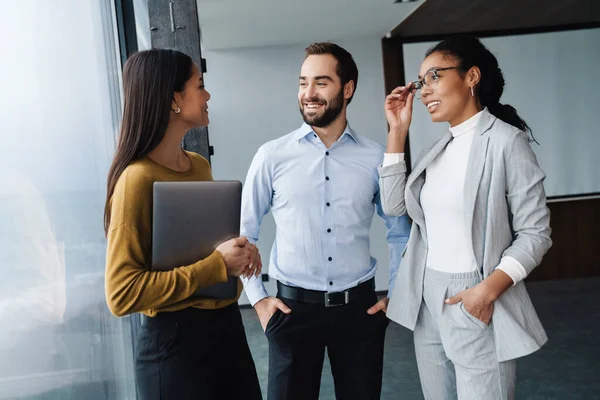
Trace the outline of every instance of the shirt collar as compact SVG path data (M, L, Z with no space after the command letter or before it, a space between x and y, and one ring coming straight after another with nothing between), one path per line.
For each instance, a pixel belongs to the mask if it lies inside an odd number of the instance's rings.
M299 141L304 138L310 134L315 134L313 129L309 124L303 123L301 127L295 132L294 136L294 140ZM360 144L359 139L356 133L352 129L348 122L343 133L338 140L339 142L346 135L350 137L355 143Z

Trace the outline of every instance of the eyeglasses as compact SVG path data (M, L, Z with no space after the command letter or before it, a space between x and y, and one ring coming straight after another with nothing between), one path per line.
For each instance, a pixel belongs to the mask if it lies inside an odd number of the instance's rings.
M413 93L416 99L421 99L421 89L425 86L432 88L436 86L440 76L437 74L441 71L449 70L458 68L458 66L452 66L454 67L434 68L426 72L421 80L413 81Z

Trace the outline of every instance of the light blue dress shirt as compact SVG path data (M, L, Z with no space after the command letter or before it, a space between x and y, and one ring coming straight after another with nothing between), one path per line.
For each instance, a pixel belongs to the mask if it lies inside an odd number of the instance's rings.
M383 214L380 203L377 167L382 163L385 148L378 143L357 134L348 125L342 136L328 150L309 125L303 124L301 128L285 136L267 143L260 147L249 169L242 195L241 233L254 243L258 240L261 222L264 216L271 210L276 224L276 235L269 259L269 276L283 283L307 289L331 292L341 291L355 286L375 276L377 259L371 257L369 233L375 209L388 227L387 239L390 251L390 293L410 229L408 217L388 217ZM268 296L260 277L242 280L251 305Z

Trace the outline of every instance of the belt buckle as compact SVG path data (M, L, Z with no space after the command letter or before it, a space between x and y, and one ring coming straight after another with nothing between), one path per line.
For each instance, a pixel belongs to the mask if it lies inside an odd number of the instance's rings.
M325 307L333 307L338 306L345 305L349 303L349 291L342 292L325 293Z

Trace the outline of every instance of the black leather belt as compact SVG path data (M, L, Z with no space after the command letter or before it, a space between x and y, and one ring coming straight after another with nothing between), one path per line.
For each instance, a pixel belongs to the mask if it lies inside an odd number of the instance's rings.
M289 286L277 281L278 295L284 298L295 301L316 304L321 304L327 307L339 306L347 304L375 291L375 280L372 278L355 287L339 292L332 292L318 291Z

